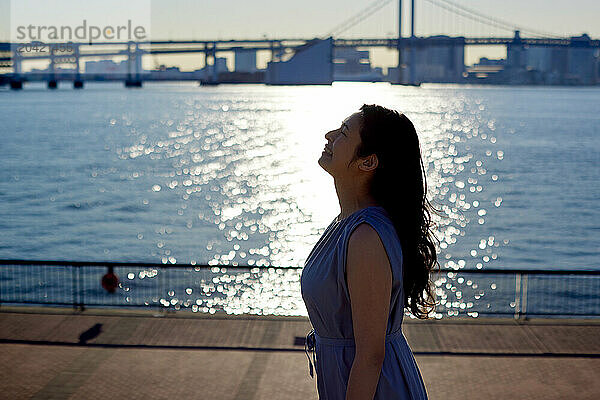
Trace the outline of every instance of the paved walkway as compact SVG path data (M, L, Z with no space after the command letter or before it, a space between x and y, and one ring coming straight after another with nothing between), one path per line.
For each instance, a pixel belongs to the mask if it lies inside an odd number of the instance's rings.
M0 314L0 399L239 399L317 399L315 383L308 375L308 363L304 350L304 336L311 329L307 318L203 315L182 312L169 315L121 310L90 310L79 313L66 309L2 307ZM600 399L600 320L537 320L522 322L506 319L439 320L437 321L404 321L404 333L414 352L425 381L430 399Z

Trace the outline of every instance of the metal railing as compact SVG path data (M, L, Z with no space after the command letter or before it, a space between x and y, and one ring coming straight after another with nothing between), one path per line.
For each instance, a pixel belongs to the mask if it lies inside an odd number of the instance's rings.
M517 319L532 317L600 317L600 270L573 270L555 269L551 270L529 269L499 269L472 269L442 270L434 280L438 304L437 313L452 316L463 314L474 316L485 315L507 316L512 315ZM457 313L458 309L465 312Z
M11 260L0 260L0 304L69 306L78 309L98 307L153 308L166 311L190 310L194 312L214 313L299 315L305 313L300 291L300 267L249 266L99 262ZM445 269L435 273L432 279L435 285L437 306L436 318L460 316L512 316L516 318L539 317L600 317L600 270L455 269ZM112 293L110 276L105 277L109 271L114 271L119 280Z

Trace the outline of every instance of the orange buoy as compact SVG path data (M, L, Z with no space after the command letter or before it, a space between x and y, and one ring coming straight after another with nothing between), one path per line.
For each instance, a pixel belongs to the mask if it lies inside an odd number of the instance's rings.
M115 273L114 275L113 267L111 266L109 267L108 268L108 272L102 277L102 281L101 282L102 286L106 291L110 293L114 293L119 285L119 280Z

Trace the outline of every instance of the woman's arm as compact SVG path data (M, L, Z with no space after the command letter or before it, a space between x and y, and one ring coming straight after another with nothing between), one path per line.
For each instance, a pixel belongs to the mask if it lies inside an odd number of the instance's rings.
M346 277L351 303L351 308L356 351L348 382L346 400L373 400L385 355L385 339L388 319L391 294L392 278L391 267L383 243L374 228L367 224L362 223L354 230L349 239L346 268Z

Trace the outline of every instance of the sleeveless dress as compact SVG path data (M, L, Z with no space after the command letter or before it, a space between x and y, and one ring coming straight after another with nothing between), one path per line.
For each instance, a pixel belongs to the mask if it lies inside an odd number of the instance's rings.
M419 370L411 350L401 330L404 311L401 244L389 215L383 207L372 206L359 210L339 221L335 218L322 235L307 258L301 277L301 291L313 329L306 337L305 350L309 360L309 374L313 377L313 362L316 370L319 400L345 400L347 385L355 353L355 349L349 293L344 275L345 270L348 240L353 230L361 223L367 223L376 230L384 246L390 262L393 277L390 308L385 341L385 356L374 399L427 399L427 393ZM312 351L312 363L308 351Z

